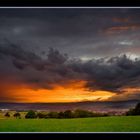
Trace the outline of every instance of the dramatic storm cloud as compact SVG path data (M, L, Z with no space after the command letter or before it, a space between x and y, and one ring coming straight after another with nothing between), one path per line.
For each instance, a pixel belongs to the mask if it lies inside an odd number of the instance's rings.
M139 48L140 40L140 9L126 9L121 8L111 9L93 9L95 8L87 9L66 9L47 9L22 9L19 8L15 9L0 9L0 90L0 101L26 101L30 98L35 97L39 99L46 98L46 102L48 101L47 97L53 96L51 102L59 100L59 96L63 99L74 97L72 98L78 100L92 99L95 95L98 99L105 95L107 96L102 99L116 100L139 99L140 95L140 46ZM77 90L76 95L73 95L73 90ZM63 89L63 93L57 92ZM50 91L54 91L51 94ZM47 96L44 96L45 92Z

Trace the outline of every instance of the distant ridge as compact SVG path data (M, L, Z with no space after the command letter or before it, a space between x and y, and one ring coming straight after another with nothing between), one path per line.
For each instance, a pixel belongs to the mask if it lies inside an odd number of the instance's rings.
M51 111L62 111L70 109L71 110L78 109L82 109L100 112L116 111L125 111L129 109L129 108L133 108L140 100L130 100L128 101L97 101L95 102L91 101L76 102L66 103L22 103L0 102L0 109L5 109L21 111L34 110Z

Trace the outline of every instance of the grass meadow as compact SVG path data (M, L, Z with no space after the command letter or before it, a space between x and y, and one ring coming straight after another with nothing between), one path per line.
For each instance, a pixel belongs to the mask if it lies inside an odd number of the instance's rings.
M140 116L115 116L111 117L102 117L88 118L84 118L64 119L20 119L16 119L12 118L6 119L1 117L0 122L0 132L140 132Z

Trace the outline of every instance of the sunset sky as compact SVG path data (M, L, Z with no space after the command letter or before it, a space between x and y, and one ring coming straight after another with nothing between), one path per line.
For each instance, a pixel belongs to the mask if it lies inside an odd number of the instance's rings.
M140 9L118 8L39 8L9 8L0 8L0 102L68 102L91 101L109 101L140 100Z

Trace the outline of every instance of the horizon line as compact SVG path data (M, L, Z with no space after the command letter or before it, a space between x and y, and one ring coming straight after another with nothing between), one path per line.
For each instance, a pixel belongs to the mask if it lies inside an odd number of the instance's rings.
M1 103L17 103L21 104L19 103L24 104L24 103L27 104L60 104L64 103L62 104L75 103L79 103L92 102L96 103L97 102L125 102L136 101L140 101L139 99L137 100L128 100L114 101L84 101L70 102L7 102L3 101L5 102L1 101L0 102Z

